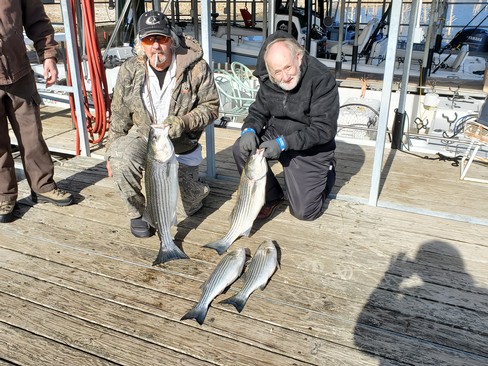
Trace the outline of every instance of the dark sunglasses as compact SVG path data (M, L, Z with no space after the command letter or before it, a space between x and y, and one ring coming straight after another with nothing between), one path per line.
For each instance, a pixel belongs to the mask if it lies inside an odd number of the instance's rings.
M158 42L160 44L166 44L170 42L171 42L171 37L163 35L150 35L152 36L147 36L143 38L141 38L141 43L144 45L148 46L152 45L156 42Z

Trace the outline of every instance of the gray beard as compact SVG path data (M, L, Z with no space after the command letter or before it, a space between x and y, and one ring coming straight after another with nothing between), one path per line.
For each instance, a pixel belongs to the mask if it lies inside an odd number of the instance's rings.
M291 84L289 83L278 82L276 83L282 90L289 91L293 90L297 85L299 82L301 78L301 70L299 69L298 68L298 72L293 81Z

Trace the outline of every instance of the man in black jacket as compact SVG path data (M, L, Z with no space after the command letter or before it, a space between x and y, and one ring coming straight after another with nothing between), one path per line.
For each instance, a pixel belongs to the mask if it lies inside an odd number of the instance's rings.
M260 86L255 102L249 107L249 115L245 118L240 137L233 146L233 152L237 167L241 174L248 156L258 148L265 149L264 156L269 159L278 159L283 166L287 195L291 214L301 220L315 220L325 211L325 202L335 182L335 140L339 110L339 98L336 80L326 66L313 57L309 56L291 35L279 30L268 38L261 49L254 75L259 78ZM257 218L262 219L268 218L276 207L284 198L283 191L272 171L268 168L266 202Z

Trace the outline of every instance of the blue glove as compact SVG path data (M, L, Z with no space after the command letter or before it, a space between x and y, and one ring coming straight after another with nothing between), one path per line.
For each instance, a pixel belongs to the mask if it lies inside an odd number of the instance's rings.
M255 154L259 141L254 129L248 128L247 128L242 131L239 143L239 147L242 154L248 155L251 154Z
M279 137L273 140L269 140L264 142L260 144L259 148L261 149L265 149L264 153L264 157L270 159L278 159L282 151L286 150L286 143L283 136L279 136Z
M175 116L169 115L162 124L166 124L170 125L170 129L168 135L171 139L175 139L181 137L185 129L185 125L183 119L177 116Z

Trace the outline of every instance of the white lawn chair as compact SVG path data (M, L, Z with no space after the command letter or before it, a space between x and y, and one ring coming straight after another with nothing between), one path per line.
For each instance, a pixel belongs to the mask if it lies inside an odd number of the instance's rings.
M259 87L258 79L255 77L250 69L242 63L235 61L231 63L231 69L232 73L236 79L243 91L251 98L255 98L257 92Z
M219 95L220 103L219 113L221 117L221 123L228 121L236 122L241 119L248 115L248 109L255 99L251 97L243 91L241 86L237 80L233 75L226 73L214 73L214 77Z

